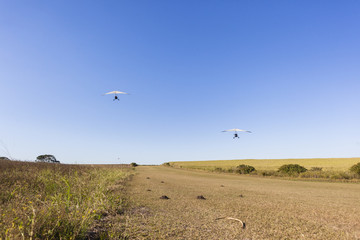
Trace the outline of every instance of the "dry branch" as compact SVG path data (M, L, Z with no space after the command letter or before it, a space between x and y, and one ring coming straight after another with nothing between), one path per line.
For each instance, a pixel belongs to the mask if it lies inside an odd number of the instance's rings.
M220 217L215 219L216 220L225 219L238 221L239 222L242 224L242 228L245 229L246 225L245 226L245 222L244 222L239 219L231 217Z

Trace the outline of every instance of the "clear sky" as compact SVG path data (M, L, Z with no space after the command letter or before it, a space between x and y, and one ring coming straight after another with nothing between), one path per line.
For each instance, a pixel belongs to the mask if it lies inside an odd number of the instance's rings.
M0 155L22 160L33 160L40 154L52 154L63 163L122 163L159 164L169 161L264 158L359 157L360 153L360 1L303 1L253 1L156 1L5 1L0 1ZM232 140L232 134L220 132L232 128L251 130L252 134L242 133L239 139ZM122 95L119 102L113 102L112 97L101 95L114 90L128 92L132 95Z

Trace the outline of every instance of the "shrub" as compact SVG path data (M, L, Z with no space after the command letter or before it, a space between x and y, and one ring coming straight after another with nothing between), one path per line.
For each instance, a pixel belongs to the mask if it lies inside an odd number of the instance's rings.
M277 176L275 175L279 173L273 170L256 170L256 172L252 173L250 174L252 174L265 177L270 176Z
M216 167L214 170L214 172L225 172L225 169L219 168L221 167Z
M251 172L255 171L255 168L253 166L241 164L242 165L237 166L235 170L236 173L243 174L249 174Z
M233 173L234 172L233 168L229 168L224 170L226 171L224 172Z
M351 176L348 174L344 172L336 172L338 173L331 174L330 177L332 179L347 179L345 180L351 179Z
M163 163L163 167L164 166L170 167L171 166L170 163L166 162L167 163Z
M308 171L307 170L306 168L297 164L286 164L282 166L278 169L279 172L288 174L292 175L290 174L298 174L304 172Z
M322 168L320 167L313 167L309 170L312 171L322 171Z
M330 172L319 171L309 170L311 171L304 172L299 174L299 177L302 178L322 178L327 179L325 178L330 178L330 177L332 173Z
M131 165L131 167L137 167L139 165L137 163L133 162L129 165Z
M354 165L350 168L350 171L356 174L360 175L360 162Z

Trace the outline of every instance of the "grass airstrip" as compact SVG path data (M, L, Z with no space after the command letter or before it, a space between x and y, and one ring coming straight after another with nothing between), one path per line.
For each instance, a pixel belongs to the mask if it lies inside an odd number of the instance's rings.
M134 204L131 214L128 219L124 234L130 239L294 239L360 239L360 184L355 183L293 181L284 180L280 178L249 177L245 175L223 174L159 166L141 166L136 169L138 173L130 183L129 193ZM245 229L242 224L238 220L245 222ZM205 199L197 198L202 195Z
M302 160L272 160L265 164L265 160L238 160L234 161L219 161L220 165L214 161L200 162L175 162L168 164L175 167L155 166L139 166L135 168L123 165L78 165L52 164L6 161L0 161L0 239L183 239L327 239L360 239L360 186L359 182L305 181L289 181L280 177L271 178L230 173L215 173L208 171L194 171L185 167L186 163L190 166L207 166L203 169L216 167L229 168L242 164L250 164L258 168L274 170L283 164ZM331 159L332 163L324 159L314 160L307 159L302 162L295 162L308 167L321 167L330 171L343 171L360 160L360 159Z

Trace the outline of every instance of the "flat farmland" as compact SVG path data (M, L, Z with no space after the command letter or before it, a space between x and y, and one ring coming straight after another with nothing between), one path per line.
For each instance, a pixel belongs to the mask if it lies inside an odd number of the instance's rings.
M230 168L235 167L241 164L250 165L254 167L258 170L277 170L281 166L285 164L298 164L306 168L310 169L313 167L320 167L327 171L347 171L353 165L360 162L360 158L311 158L307 159L256 159L234 160L226 160L204 161L194 161L172 162L170 164L176 167L180 167L194 169L198 169L211 170L217 167L224 168Z
M238 175L201 172L158 166L141 166L136 168L137 173L131 182L128 191L130 201L134 204L132 209L127 213L124 236L130 239L360 239L360 184L352 183L316 182L294 181ZM243 229L241 223L228 217L235 218L245 222L247 228ZM159 199L165 194L169 199ZM196 199L201 195L206 199Z

